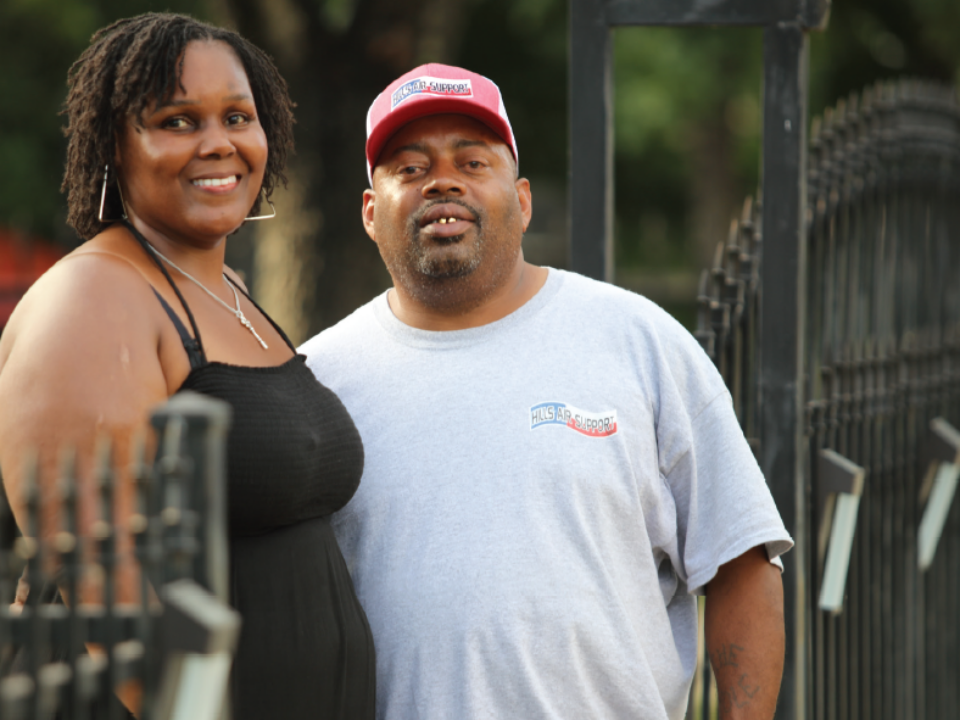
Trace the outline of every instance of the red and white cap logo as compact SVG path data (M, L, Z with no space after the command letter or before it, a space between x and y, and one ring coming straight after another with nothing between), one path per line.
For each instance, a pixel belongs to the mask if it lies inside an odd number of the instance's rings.
M460 68L439 64L427 64L414 69L391 83L374 101L368 110L366 152L368 176L372 185L372 171L383 147L401 127L424 116L449 113L467 115L485 124L505 141L518 161L518 154L514 136L499 89L492 81L482 76Z

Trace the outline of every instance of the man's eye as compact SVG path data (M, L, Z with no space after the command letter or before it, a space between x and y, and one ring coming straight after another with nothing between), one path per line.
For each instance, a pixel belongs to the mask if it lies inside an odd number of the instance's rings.
M419 167L415 166L406 166L401 169L401 174L413 174L419 171Z
M476 160L467 162L467 166L471 169L479 169L483 166L483 162Z

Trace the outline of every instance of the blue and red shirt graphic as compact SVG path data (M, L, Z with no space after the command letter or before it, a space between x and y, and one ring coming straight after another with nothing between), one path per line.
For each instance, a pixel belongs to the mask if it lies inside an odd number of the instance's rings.
M599 412L593 412L582 410L565 403L553 401L538 404L530 407L530 426L531 430L547 425L561 425L589 437L610 437L618 432L616 409Z

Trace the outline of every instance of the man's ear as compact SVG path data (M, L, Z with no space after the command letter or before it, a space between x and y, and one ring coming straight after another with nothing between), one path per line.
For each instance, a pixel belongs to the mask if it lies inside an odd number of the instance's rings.
M371 189L366 189L363 194L363 198L362 217L364 228L371 239L376 242L374 226L374 216L376 193Z
M529 181L525 178L519 178L515 183L523 221L523 232L526 232L532 217L532 196Z

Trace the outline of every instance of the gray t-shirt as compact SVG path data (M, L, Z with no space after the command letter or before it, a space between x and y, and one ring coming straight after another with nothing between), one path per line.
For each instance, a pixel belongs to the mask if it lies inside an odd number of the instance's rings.
M356 422L365 445L365 469L357 495L334 518L334 528L371 625L377 651L378 717L384 720L650 718L683 718L696 659L697 614L695 597L722 564L763 543L773 559L792 546L759 469L737 423L726 388L711 362L688 332L656 305L638 295L564 271L551 270L542 290L519 310L495 323L463 331L433 332L407 327L392 314L385 293L301 347L318 379L338 394Z

